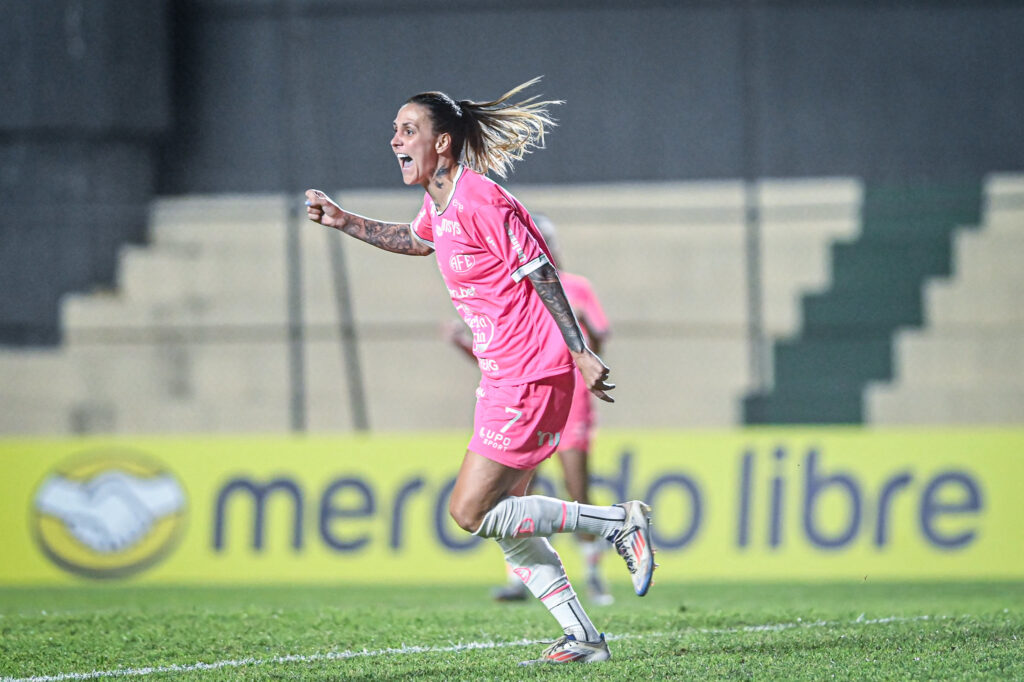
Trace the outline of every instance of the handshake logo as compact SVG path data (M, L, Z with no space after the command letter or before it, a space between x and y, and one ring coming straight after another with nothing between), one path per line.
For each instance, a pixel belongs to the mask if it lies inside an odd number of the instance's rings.
M80 575L97 578L124 577L138 572L158 562L172 550L180 537L186 506L185 491L172 474L139 457L122 453L81 458L46 477L34 495L35 534L42 551L61 568Z

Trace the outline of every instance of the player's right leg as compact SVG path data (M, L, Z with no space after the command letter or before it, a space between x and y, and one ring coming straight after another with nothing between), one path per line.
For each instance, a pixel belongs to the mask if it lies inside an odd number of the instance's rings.
M617 551L624 560L631 575L635 592L639 596L645 595L649 589L655 564L650 534L650 507L641 501L633 501L611 506L586 505L538 495L519 497L510 496L500 499L486 514L462 517L477 519L472 530L477 536L501 539L521 537L547 537L556 533L583 531L599 535L613 543ZM455 490L460 490L458 481Z
M490 536L498 540L507 561L532 594L542 602L562 628L565 642L593 643L593 646L607 648L579 601L569 581L559 556L544 537L535 536L532 531L535 525L531 518L519 525L520 531ZM466 530L472 530L473 519L486 519L489 512L486 507L495 499L508 500L533 499L538 496L517 497L516 493L524 491L532 475L532 470L520 470L509 467L471 451L467 451L453 489L449 509L454 519ZM540 498L562 503L552 498ZM478 529L484 521L477 521Z
M654 561L654 551L650 537L650 506L638 500L615 505L625 510L625 519L620 530L611 540L620 556L624 559L630 572L635 593L639 596L644 596L652 585L653 572L657 565Z

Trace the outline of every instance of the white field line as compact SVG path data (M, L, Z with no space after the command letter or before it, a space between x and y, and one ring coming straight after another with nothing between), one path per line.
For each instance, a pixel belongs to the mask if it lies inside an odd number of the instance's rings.
M187 673L238 667L288 663L309 663L357 658L426 653L447 653L483 649L495 649L538 645L549 643L545 640L519 640L500 642L478 642L462 643L445 646L408 646L371 650L347 651L305 655L286 655L263 658L245 658L213 662L106 670L98 670L82 673L68 673L20 678L8 677L0 678L0 682L58 682L125 677L142 677L156 674ZM793 629L844 626L861 626L934 620L940 620L947 617L918 616L866 619L863 614L856 619L849 621L805 621L798 619L794 622L715 628L687 628L676 631L639 634L607 635L606 640L624 640L642 638L659 638L692 634L722 635L758 632L775 632Z

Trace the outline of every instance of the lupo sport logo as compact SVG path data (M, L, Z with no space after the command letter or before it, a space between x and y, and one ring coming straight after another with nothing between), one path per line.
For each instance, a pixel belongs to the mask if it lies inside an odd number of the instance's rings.
M184 488L172 473L147 457L129 450L103 450L78 455L57 466L38 486L32 500L31 521L33 533L42 552L59 567L77 575L93 578L125 578L159 563L176 547L184 529L187 504Z

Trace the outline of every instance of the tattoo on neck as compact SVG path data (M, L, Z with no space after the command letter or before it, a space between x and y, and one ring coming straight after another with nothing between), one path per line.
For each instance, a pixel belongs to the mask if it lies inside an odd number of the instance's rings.
M434 183L436 187L440 189L444 187L444 179L448 176L450 172L450 168L446 166L441 166L435 171L434 178Z

